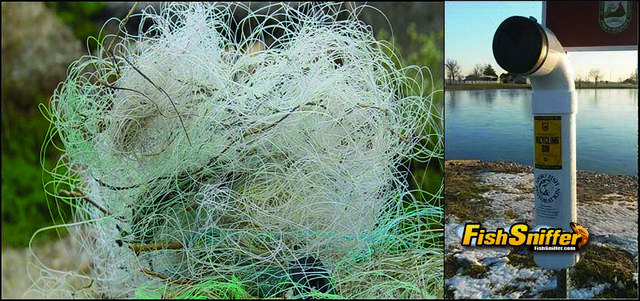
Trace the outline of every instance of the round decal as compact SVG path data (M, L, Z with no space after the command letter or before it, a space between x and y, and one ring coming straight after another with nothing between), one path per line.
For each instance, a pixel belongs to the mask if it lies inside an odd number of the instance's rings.
M559 198L560 194L560 184L557 178L550 174L542 174L536 178L536 183L535 187L536 191L536 196L544 203L551 203L555 201Z

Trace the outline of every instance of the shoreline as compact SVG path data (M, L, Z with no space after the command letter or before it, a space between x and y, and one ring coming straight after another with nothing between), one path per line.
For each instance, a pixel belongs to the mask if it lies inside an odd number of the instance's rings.
M445 91L465 90L477 90L500 89L526 89L531 90L531 84L521 84L507 83L509 84L487 82L489 83L461 83L451 84L445 83L444 88ZM591 83L576 83L575 88L578 89L638 89L638 85L625 84L621 83L611 83L603 84L596 86Z
M519 172L533 171L533 166L528 164L520 163L515 161L501 160L492 160L470 159L447 159L444 163L451 162L456 165L465 164L479 164L490 168L505 169L508 165L513 170L522 170ZM628 177L637 179L639 178L638 174L610 173L599 171L587 170L583 170L579 169L575 171L579 174L596 174L601 176L620 177Z
M576 180L578 188L578 196L580 196L581 188L592 193L598 190L609 193L614 193L621 192L625 195L637 199L638 189L638 176L619 174L608 174L599 172L582 170L577 170L576 175ZM455 173L478 171L485 171L514 174L515 173L533 173L533 166L523 164L509 161L494 161L472 160L445 160L445 177L448 171Z
M462 246L460 235L463 225L469 222L481 223L487 229L505 228L516 223L535 224L535 195L533 167L511 162L493 162L477 160L447 160L444 167L445 185L444 201L445 207L445 295L450 298L547 298L555 296L556 276L553 271L538 267L534 260L534 254L526 248L514 247L484 247ZM571 280L570 286L571 298L628 298L637 296L638 240L638 198L638 176L615 176L585 171L577 171L576 177L577 195L577 222L589 230L589 239L586 246L580 252L580 260L568 270Z

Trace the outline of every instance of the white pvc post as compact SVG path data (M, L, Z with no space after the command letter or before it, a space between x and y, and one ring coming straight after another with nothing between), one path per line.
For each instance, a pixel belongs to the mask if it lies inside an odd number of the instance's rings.
M569 222L577 222L576 189L576 128L577 98L574 83L574 75L565 52L553 33L544 27L548 42L548 53L546 59L541 68L530 75L532 90L532 111L534 127L534 161L535 193L535 221L538 226L547 226L553 228L562 228L564 232L572 232ZM578 252L536 252L533 259L541 267L552 269L563 269L574 265L578 259Z
M532 110L534 129L535 223L546 228L562 228L564 232L571 232L570 222L577 222L576 191L576 129L575 115L577 111L577 99L574 83L574 75L564 50L553 33L539 24L532 18L515 16L507 19L500 25L494 37L493 46L494 55L501 67L510 72L529 76L532 88ZM568 268L578 261L578 252L551 251L534 253L534 260L540 267L557 270Z

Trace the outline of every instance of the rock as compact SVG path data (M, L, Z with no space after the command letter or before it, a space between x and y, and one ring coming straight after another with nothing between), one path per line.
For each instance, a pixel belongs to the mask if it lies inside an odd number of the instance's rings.
M505 264L509 262L509 259L505 257L488 257L480 260L481 263L487 266L499 266Z
M7 247L2 249L2 297L11 299L16 298L38 299L43 298L61 298L65 299L94 297L91 290L79 288L87 287L91 280L85 275L89 274L92 265L90 256L79 249L78 242L66 236L66 238L53 242L44 241L34 244L32 249Z
M75 38L71 30L64 25L51 10L47 8L41 3L34 3L2 2L2 101L15 103L16 107L22 111L29 110L36 110L33 101L35 96L48 96L54 91L59 82L65 78L67 66L81 55L82 46L79 40Z

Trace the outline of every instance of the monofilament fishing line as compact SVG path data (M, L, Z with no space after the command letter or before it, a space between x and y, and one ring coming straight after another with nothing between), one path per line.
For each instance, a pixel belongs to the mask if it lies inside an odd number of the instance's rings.
M439 150L425 148L427 128L442 128L430 92L423 89L429 69L413 66L399 67L389 44L375 39L371 28L357 18L364 7L350 8L335 3L271 4L255 9L241 3L163 3L157 12L150 6L134 17L151 26L135 36L121 27L121 36L97 37L97 54L85 56L70 66L67 79L59 86L46 110L52 124L48 144L57 136L65 153L52 172L54 192L66 186L68 191L55 196L73 207L74 219L69 225L92 261L91 284L75 290L89 290L96 296L119 297L304 297L389 298L436 297L442 286L442 247L429 243L443 235L436 224L443 215L437 201L418 201L408 187L406 165L410 159L428 160L442 158ZM437 145L441 145L442 132L436 134Z

